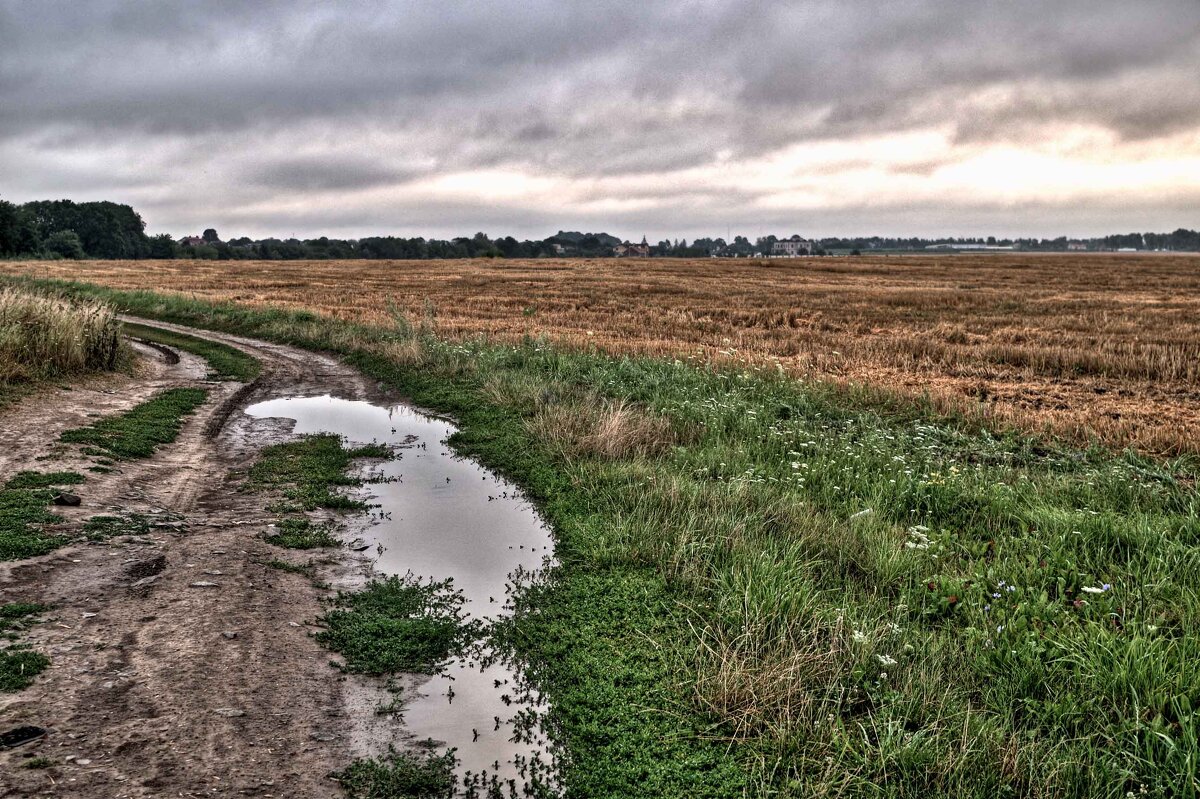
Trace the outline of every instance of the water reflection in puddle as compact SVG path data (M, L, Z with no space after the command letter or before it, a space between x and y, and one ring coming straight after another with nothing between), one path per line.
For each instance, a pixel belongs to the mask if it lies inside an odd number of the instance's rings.
M514 574L527 576L548 564L553 548L549 531L516 487L469 460L457 457L444 441L456 429L449 422L424 416L405 406L387 407L325 396L269 400L246 409L251 416L295 419L295 433L333 432L353 442L401 445L398 459L375 465L372 475L392 480L370 485L380 520L368 530L366 543L384 547L374 567L381 573L443 579L450 576L466 598L466 610L476 618L503 616L509 583ZM514 780L518 796L524 787L525 764L546 764L550 759L540 732L516 721L544 711L542 700L522 687L520 667L484 653L490 663L454 661L419 688L419 696L408 696L404 712L405 727L418 739L432 738L458 750L459 774L494 774L503 783Z

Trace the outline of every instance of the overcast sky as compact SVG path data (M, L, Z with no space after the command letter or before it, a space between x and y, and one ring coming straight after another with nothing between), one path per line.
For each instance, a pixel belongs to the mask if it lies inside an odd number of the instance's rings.
M1200 226L1200 0L771 0L587 2L556 0L403 2L0 0L0 197L14 201L48 198L107 199L134 205L154 232L189 234L214 225L223 236L311 236L508 234L539 239L561 229L605 230L628 238L740 234L1081 235Z

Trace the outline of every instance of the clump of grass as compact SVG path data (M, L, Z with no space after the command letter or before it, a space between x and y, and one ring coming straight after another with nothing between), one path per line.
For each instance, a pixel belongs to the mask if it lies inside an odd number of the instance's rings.
M21 765L22 768L31 769L42 769L49 768L55 765L55 761L49 757L41 756L37 756L24 761Z
M135 323L126 322L123 327L126 335L176 348L199 356L208 362L210 370L207 378L215 380L232 380L248 382L258 376L261 370L261 364L257 359L234 347L222 343L164 329Z
M32 471L22 471L6 482L5 487L9 489L24 489L47 488L84 483L84 478L81 474L74 472L61 472L43 473Z
M322 644L344 656L346 671L376 675L385 675L406 672L433 673L450 655L459 653L478 636L478 623L465 621L464 598L460 591L455 591L451 580L424 582L410 576L394 577L374 581L361 591L349 593L341 592L332 602L333 607L320 619L327 627L316 636Z
M540 407L527 423L528 430L536 439L572 457L593 457L611 460L625 458L658 456L669 450L675 441L671 422L663 416L651 413L624 400L610 400L591 394L571 399L555 401Z
M10 645L0 650L0 691L9 692L20 690L31 684L34 678L49 665L49 660L45 656L22 645ZM33 603L8 603L0 606L0 632L5 633L5 637L14 638L17 632L27 627L29 618L48 609L45 605Z
M301 564L295 564L276 558L265 562L266 566L282 571L308 576L312 577L312 566Z
M47 611L49 607L39 603L30 603L19 602L0 605L0 633L6 633L11 635L13 631L21 630L28 626L27 618Z
M174 442L186 417L196 410L207 398L207 391L199 388L176 388L167 390L123 413L102 419L91 426L69 430L61 434L59 441L85 445L84 453L124 460L150 457L158 446Z
M118 368L126 356L120 337L120 325L109 305L93 299L48 296L10 288L0 290L0 391L7 386Z
M36 556L52 551L66 542L66 538L48 535L42 531L42 526L63 521L61 517L49 512L47 507L53 498L53 492L47 489L1 489L0 494L0 560L14 560Z
M15 692L28 687L38 675L49 666L50 661L45 655L21 646L13 646L0 651L0 692Z
M83 526L83 531L87 539L93 541L104 540L112 537L124 535L143 536L150 532L150 521L146 516L136 513L128 513L120 516L106 515L93 516L86 520Z
M276 525L279 532L265 537L266 541L277 546L293 549L305 549L339 547L342 543L333 533L333 528L328 524L317 524L306 518L286 518L278 521Z
M340 783L350 799L395 799L399 797L410 797L414 799L447 799L454 796L457 782L454 772L456 760L452 752L436 755L393 751L381 757L357 760L345 769L330 776Z
M301 437L297 440L265 448L248 474L245 488L252 491L277 490L297 509L307 510L326 509L357 511L366 509L366 503L337 492L335 488L359 485L361 481L347 474L352 461L357 458L391 458L391 452L385 447L376 444L347 450L339 436L332 434L318 434Z

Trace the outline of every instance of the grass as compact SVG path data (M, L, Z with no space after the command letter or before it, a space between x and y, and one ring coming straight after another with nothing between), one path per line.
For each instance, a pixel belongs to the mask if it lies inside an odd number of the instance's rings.
M207 391L197 388L176 388L167 390L123 413L104 418L90 426L66 431L59 438L60 442L85 445L84 453L121 460L138 459L151 456L158 447L173 442L187 417L207 399Z
M47 508L53 498L53 493L47 489L5 489L0 490L0 561L16 560L44 554L53 550L66 543L66 538L45 534L42 529L43 525L61 522L62 518L49 512Z
M0 692L15 692L32 684L34 678L49 665L49 660L43 655L18 644L11 644L0 649ZM31 603L7 603L0 606L0 630L11 639L17 631L25 629L28 625L30 617L48 609L43 605Z
M127 355L119 336L120 326L110 306L95 300L58 297L7 288L0 292L0 399L10 396L20 387L43 381L69 378L91 372L114 370L123 364Z
M356 760L350 767L331 776L341 784L349 799L449 799L454 796L456 783L453 754L448 753L440 756L393 752L378 758Z
M10 489L27 489L48 488L79 484L85 481L83 475L73 472L63 472L43 473L32 471L21 471L7 481L4 487Z
M357 458L386 458L392 455L385 447L372 445L351 449L344 448L340 437L332 434L303 436L295 441L265 448L249 472L245 487L252 491L277 490L296 509L309 511L319 509L355 511L367 509L365 503L338 492L336 488L359 485L361 481L347 473L352 461Z
M48 757L42 756L26 759L21 765L22 768L31 769L43 769L52 767L56 764L54 760Z
M149 518L144 515L136 513L128 513L121 515L98 515L88 518L83 525L83 533L88 540L97 541L119 536L146 536L151 530Z
M206 360L210 369L208 378L214 380L234 380L247 383L258 376L262 366L258 360L232 346L168 330L135 323L125 322L123 326L124 333L129 336L165 345L194 354Z
M346 671L376 675L390 675L402 672L433 673L451 654L458 654L478 636L477 624L466 622L462 607L465 601L449 580L424 582L410 577L391 577L373 581L363 590L350 593L341 592L332 602L332 608L320 619L326 628L316 635L319 642L343 656Z
M334 535L332 526L325 524L316 524L306 518L284 518L275 523L279 532L266 536L266 541L277 546L293 549L307 549L341 547L341 541Z
M460 422L454 447L519 481L555 529L558 570L519 598L519 614L499 632L530 664L531 679L552 699L551 730L568 752L563 779L572 795L645 797L806 796L926 797L1200 795L1200 592L1200 503L1196 457L1154 458L1017 432L942 413L937 403L899 403L872 393L797 381L776 369L563 350L533 338L517 344L441 340L425 330L361 326L300 313L206 304L177 297L102 293L141 313L341 354L365 374ZM593 420L617 406L656 425L618 448L596 447Z

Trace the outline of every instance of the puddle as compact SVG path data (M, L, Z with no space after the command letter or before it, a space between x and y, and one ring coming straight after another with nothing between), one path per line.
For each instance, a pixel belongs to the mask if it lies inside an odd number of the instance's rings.
M375 523L362 535L379 573L441 579L451 577L466 599L465 609L476 619L503 616L510 582L527 578L550 563L552 540L548 529L517 488L470 460L456 456L444 441L456 429L449 422L420 414L405 406L387 407L323 396L269 400L245 409L250 416L294 419L296 433L333 432L355 443L401 444L398 459L373 465L371 475L387 480L367 486L381 508L373 509ZM459 776L485 775L509 786L508 792L522 796L530 770L541 773L541 784L547 783L545 768L552 759L537 724L528 722L544 714L544 700L525 685L520 667L485 649L483 660L451 661L444 670L405 695L404 726L417 740L431 738L457 750Z

